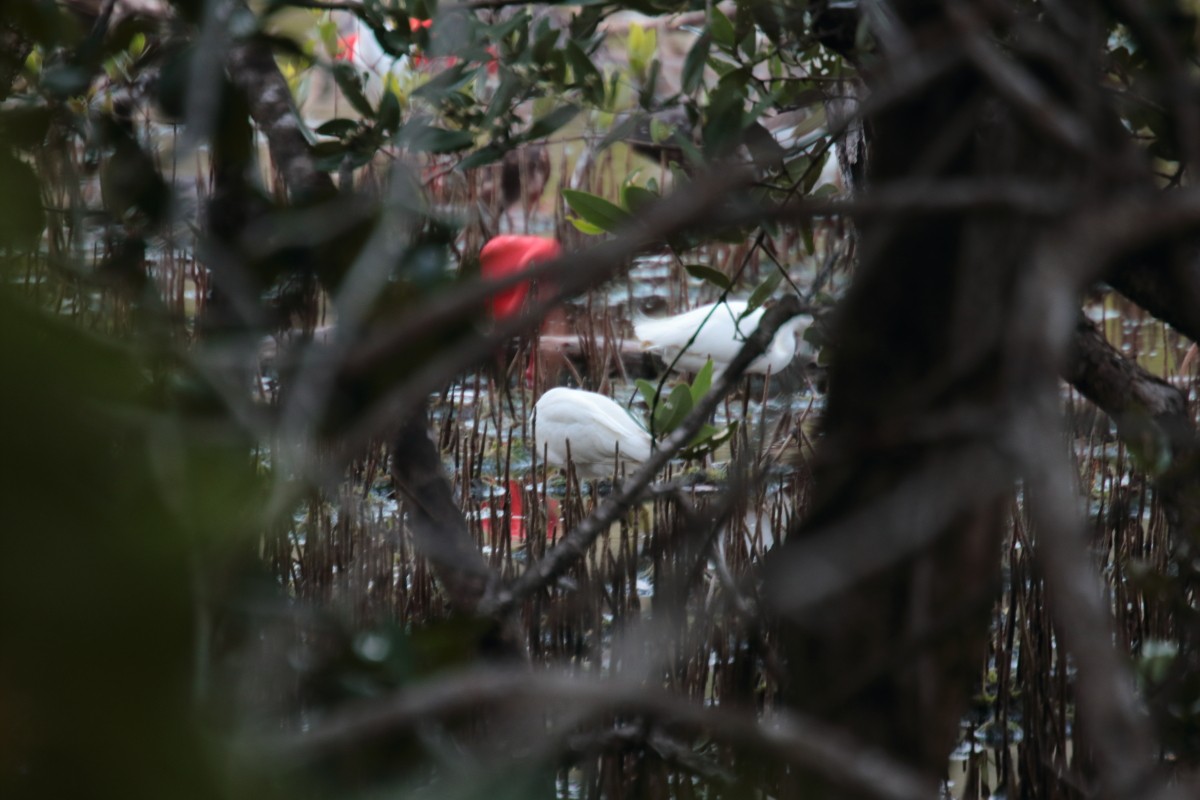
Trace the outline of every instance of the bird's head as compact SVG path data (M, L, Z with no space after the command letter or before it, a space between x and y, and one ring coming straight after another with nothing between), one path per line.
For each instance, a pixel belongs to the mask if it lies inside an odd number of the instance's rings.
M805 359L805 367L816 361L816 351L804 338L806 332L813 322L813 317L807 314L798 314L787 321L779 330L787 334L786 341L790 343L794 348L793 352L796 357Z
M500 235L489 240L480 251L480 270L483 277L493 279L501 278L526 270L533 264L557 258L563 252L558 242L551 238L527 235ZM529 282L523 282L492 295L489 304L489 309L494 319L504 319L519 311L529 291Z

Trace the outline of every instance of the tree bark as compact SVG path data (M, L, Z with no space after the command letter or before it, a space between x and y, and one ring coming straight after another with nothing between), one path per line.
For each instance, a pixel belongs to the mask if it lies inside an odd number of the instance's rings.
M1012 358L1011 330L1023 313L1019 288L1034 268L1034 253L1048 223L1018 210L962 211L868 220L860 226L861 263L836 322L824 436L817 447L813 504L809 517L793 529L767 577L782 618L791 674L789 702L846 728L929 776L942 776L983 656L989 609L997 596L1001 541L1015 468L993 448L1025 374L1004 367ZM927 48L953 47L957 36L977 69L950 71L865 120L870 143L866 186L896 186L903 180L1032 181L1089 196L1083 162L1066 144L1046 138L1037 121L1012 110L992 68L990 31L963 36L941 4L897 2L898 38L922 42ZM828 530L853 531L826 549L830 590L816 602L788 603L787 583ZM874 543L886 542L898 555L861 581L850 578ZM955 493L929 479L947 472L979 476L969 492ZM889 75L885 66L865 72L868 86L875 90ZM826 786L815 797L845 797Z
M1109 284L1123 295L1158 318L1196 342L1200 342L1200 257L1194 246L1182 245L1177 247L1163 247L1117 265L1108 277Z
M1151 470L1159 472L1156 480L1167 519L1177 540L1192 539L1200 528L1200 505L1195 486L1200 469L1200 443L1182 391L1145 370L1112 347L1095 324L1085 318L1080 318L1073 339L1073 356L1065 375L1067 381L1114 419L1120 435Z

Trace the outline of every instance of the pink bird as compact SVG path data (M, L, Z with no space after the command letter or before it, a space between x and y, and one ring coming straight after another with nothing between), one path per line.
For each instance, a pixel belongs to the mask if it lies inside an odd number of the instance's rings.
M527 519L523 509L522 491L519 483L511 480L507 483L506 492L509 499L509 509L510 515L507 527L512 542L517 543L524 541L532 524L527 524ZM496 517L498 531L502 533L506 528L503 522L503 500L481 504L481 530L490 537L492 530L492 517ZM557 499L546 497L546 539L556 539L561 519L561 510Z
M500 235L489 240L480 251L481 276L491 279L506 277L526 271L536 264L557 258L562 254L562 247L552 238L527 235ZM523 281L509 288L496 292L489 300L488 307L493 320L504 320L520 312L531 293L536 297L536 288L530 281ZM555 307L543 320L540 332L563 335L569 332L564 310ZM546 367L554 368L556 373L564 364L564 357L558 353L556 358L543 359L537 366L532 357L525 374L527 384L533 384L535 374L547 375Z

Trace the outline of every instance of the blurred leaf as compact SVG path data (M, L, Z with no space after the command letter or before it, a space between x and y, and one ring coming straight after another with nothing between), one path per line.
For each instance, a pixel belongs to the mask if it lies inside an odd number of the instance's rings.
M93 74L79 65L69 64L57 64L46 67L42 72L40 82L43 89L52 97L63 99L85 94L90 86Z
M769 299L782 280L782 274L779 270L775 270L753 291L747 301L746 314L749 314L758 308L768 299Z
M634 185L627 185L622 188L622 204L629 211L635 213L657 202L660 198L657 194L647 189Z
M646 71L652 58L657 51L657 32L654 28L647 29L634 22L629 27L627 46L627 57L630 67L637 76L644 80L646 76Z
M537 30L534 37L534 42L531 52L532 59L535 63L544 64L555 50L560 35L558 30L551 25L548 18L542 18L538 23Z
M488 106L483 122L487 123L507 115L524 86L524 80L515 72L505 72Z
M549 136L570 122L580 111L579 105L567 104L559 107L537 119L531 124L528 131L521 136L521 140L538 140Z
M476 75L474 70L468 71L468 64L464 62L459 62L441 71L412 92L412 97L429 99L431 101L437 101L440 95L454 91L460 88L470 81Z
M429 125L420 125L410 132L411 125L405 128L404 142L408 148L414 152L446 153L457 152L473 146L475 142L474 136L470 130L448 130Z
M315 129L315 133L325 136L330 136L343 138L359 130L360 126L359 122L355 120L343 118L334 118L322 124Z
M565 50L567 61L572 70L575 84L580 88L585 100L594 105L599 106L604 103L604 82L600 73L591 60L575 41L568 41Z
M348 63L339 61L332 66L332 74L343 95L353 108L364 117L371 118L375 116L373 108L364 93L361 78L354 66Z
M734 26L727 16L714 6L711 12L709 26L713 42L727 51L732 51L736 41Z
M652 59L638 96L639 105L643 108L650 109L656 104L658 97L658 87L662 66L658 59Z
M709 390L713 381L714 363L710 357L701 369L697 374L690 387L693 403L698 403Z
M49 107L42 105L19 105L0 110L0 140L16 148L23 149L33 148L41 145L48 130L53 112Z
M710 95L709 104L705 112L705 123L702 133L705 153L710 156L721 156L741 142L745 121L744 109L745 97L740 79L719 84L717 89Z
M198 634L195 581L202 578L196 564L210 554L223 561L228 554L185 534L170 506L171 487L162 469L177 462L151 460L152 446L168 446L175 432L170 424L159 426L140 399L147 385L148 364L98 334L86 334L12 299L6 286L0 289L0 337L11 345L0 349L0 373L21 390L5 393L0 429L7 459L21 466L6 477L6 501L0 505L0 562L21 566L0 582L0 630L4 643L0 698L4 698L5 768L0 769L0 795L7 797L121 797L130 800L171 797L181 800L234 796L198 726L194 670ZM47 479L67 465L74 476L67 503L61 482ZM213 496L209 506L219 512L222 499ZM139 767L128 761L136 752Z
M458 164L457 169L464 171L486 165L500 160L510 148L506 148L493 144L484 147L469 155Z
M684 269L692 276L707 282L723 290L727 291L732 288L732 284L728 276L722 272L712 267L700 264L687 264Z
M577 230L587 235L599 235L605 232L603 229L577 217L571 217L567 219Z
M684 93L691 94L700 86L704 70L707 63L712 41L711 35L706 32L697 38L685 58L682 73L682 89Z
M399 126L401 109L399 101L396 95L390 91L383 91L376 119L379 129L387 133L395 132Z
M563 189L561 193L571 209L586 221L610 233L617 229L629 219L629 213L625 210L607 200L583 191Z
M630 114L608 130L597 146L597 150L603 150L617 142L626 140L636 131L639 122L644 119L644 115L636 114Z
M687 447L680 451L681 456L688 459L700 458L713 452L732 438L739 424L735 421L722 429L706 423L697 434L689 443Z
M738 7L739 9L747 7L757 25L772 43L778 44L781 38L782 30L775 6L771 3L755 2L750 2Z
M39 181L32 167L17 158L10 152L0 149L0 196L0 249L27 250L35 249L46 223Z

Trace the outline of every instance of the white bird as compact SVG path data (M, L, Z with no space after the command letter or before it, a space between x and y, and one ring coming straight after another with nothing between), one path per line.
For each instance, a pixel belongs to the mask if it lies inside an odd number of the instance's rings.
M669 365L683 349L674 367L680 371L698 372L710 357L714 363L714 376L719 375L735 357L749 336L757 327L765 311L761 307L746 315L747 301L730 300L698 307L684 313L660 319L642 318L634 323L635 332L644 350L660 353ZM798 314L780 327L766 352L749 365L747 372L763 374L767 372L778 373L792 361L798 350L809 356L814 355L801 337L812 321L812 316ZM687 345L694 334L695 341Z
M611 476L616 458L625 464L639 464L647 460L651 453L651 438L620 405L604 395L577 389L558 387L545 392L536 403L533 416L535 441L539 457L543 454L550 465L566 469L569 442L571 459L579 476L583 478L598 478Z

